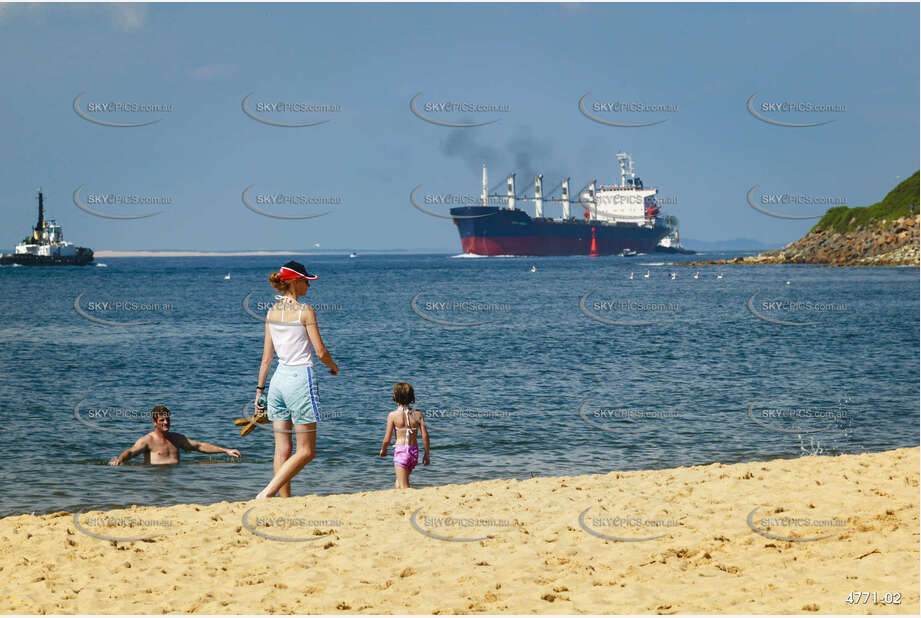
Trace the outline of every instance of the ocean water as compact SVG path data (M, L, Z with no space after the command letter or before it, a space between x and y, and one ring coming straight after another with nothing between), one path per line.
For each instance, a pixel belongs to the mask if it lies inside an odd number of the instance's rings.
M335 378L318 366L321 413L317 456L293 482L294 495L355 492L393 487L393 462L377 457L394 382L410 381L430 427L433 465L413 472L415 487L501 478L524 478L883 450L919 444L919 277L917 268L827 268L812 266L673 267L689 257L657 254L630 258L463 258L441 255L305 256L299 259L320 276L303 300L317 305L321 335L342 370ZM103 258L106 267L0 268L0 402L3 424L0 434L0 514L242 500L253 498L272 476L273 432L262 426L245 438L232 423L254 395L265 325L255 318L274 297L266 276L283 261L276 257L209 258ZM139 459L116 469L105 464L151 428L148 410L159 403L172 409L174 430L196 439L242 450L242 460L185 452L179 466L146 466ZM695 255L696 260L729 254Z

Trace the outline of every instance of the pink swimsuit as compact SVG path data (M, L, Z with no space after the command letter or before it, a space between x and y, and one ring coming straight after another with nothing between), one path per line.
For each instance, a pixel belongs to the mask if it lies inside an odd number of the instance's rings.
M393 458L394 464L407 469L411 472L418 463L419 447L416 445L403 444L405 445L395 445ZM410 427L408 411L404 408L403 412L406 420L407 428L396 428L396 431L407 431L406 440L408 444L409 436L417 431L418 428L414 428Z

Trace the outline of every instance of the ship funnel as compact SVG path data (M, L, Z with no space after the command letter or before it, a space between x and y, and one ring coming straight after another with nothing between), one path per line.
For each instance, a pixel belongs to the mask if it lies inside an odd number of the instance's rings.
M508 207L509 210L515 210L515 173L511 173L507 178L507 185Z
M43 226L44 221L43 194L40 188L38 194L39 207L38 214L38 220L36 228L40 230Z
M562 218L567 221L570 217L570 208L569 185L569 179L567 176L562 182Z
M542 174L538 174L535 180L535 216L539 218L543 217L543 210L542 187Z
M42 229L44 226L44 218L43 195L40 187L38 190L38 200L39 204L38 211L38 219L32 235L33 242L40 242L42 237Z

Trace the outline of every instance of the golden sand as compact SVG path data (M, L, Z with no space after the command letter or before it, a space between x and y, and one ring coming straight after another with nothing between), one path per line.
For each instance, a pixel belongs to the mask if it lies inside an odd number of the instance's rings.
M0 520L0 610L6 613L875 613L919 613L919 448L877 453L568 477L489 481L412 490L230 503L135 508L116 511L9 517ZM295 482L295 492L309 481L309 466ZM91 535L125 538L153 537L132 542L104 540ZM847 603L848 595L861 592L877 596L862 595L858 603ZM275 541L260 535L301 540Z

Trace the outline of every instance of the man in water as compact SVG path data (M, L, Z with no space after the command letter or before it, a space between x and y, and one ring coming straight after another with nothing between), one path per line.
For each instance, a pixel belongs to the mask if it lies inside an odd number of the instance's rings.
M154 430L138 439L135 444L110 461L109 465L117 466L143 452L145 464L178 464L180 460L179 450L194 451L211 454L224 453L235 458L241 457L240 451L236 449L228 449L208 443L191 440L181 434L169 431L170 427L170 412L165 406L159 405L151 410L152 421L154 426Z

